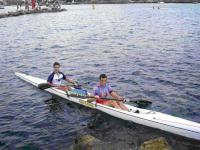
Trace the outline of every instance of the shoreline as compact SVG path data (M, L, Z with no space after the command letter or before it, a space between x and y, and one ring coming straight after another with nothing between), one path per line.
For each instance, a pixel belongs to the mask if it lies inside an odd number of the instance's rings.
M176 1L172 2L157 2L153 1L155 2L151 1L153 2L147 1L141 1L125 2L117 2L112 1L108 2L94 2L96 3L90 2L83 2L79 3L79 2L76 3L62 2L62 5L74 5L89 4L177 4L175 3L180 4L200 4L200 1L198 2L193 1L193 2L186 1L182 2L174 2ZM6 4L8 5L3 5L6 6L17 6L14 4Z
M43 8L45 9L35 10L28 10L30 11L23 10L15 11L11 12L3 13L0 14L0 19L4 18L13 17L19 16L32 14L47 13L55 13L65 11L67 11L67 9L62 8L64 9L47 9Z

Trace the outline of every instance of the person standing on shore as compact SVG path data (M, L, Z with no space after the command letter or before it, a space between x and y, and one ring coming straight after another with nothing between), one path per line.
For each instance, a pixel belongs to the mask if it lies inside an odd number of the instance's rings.
M28 10L29 12L29 0L25 0L25 10Z
M17 10L19 9L19 5L18 0L16 0Z

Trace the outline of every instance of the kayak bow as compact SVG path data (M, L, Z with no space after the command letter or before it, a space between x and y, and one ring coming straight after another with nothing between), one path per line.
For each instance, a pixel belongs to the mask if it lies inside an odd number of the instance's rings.
M195 122L176 117L162 113L145 109L138 108L127 104L124 105L128 108L129 108L130 112L114 108L100 104L93 102L91 103L87 102L87 99L75 97L67 96L66 92L60 90L55 87L51 87L44 89L44 90L52 94L54 94L72 102L77 103L84 106L104 112L112 116L125 120L131 121L135 123L140 124L154 128L169 132L174 134L193 139L200 140L200 124ZM30 83L35 86L38 87L38 85L42 83L46 83L46 80L45 80L35 77L21 73L16 72L15 75L27 82Z

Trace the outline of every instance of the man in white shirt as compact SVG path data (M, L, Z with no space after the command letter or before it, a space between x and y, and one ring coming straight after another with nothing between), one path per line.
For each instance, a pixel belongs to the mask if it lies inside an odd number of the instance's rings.
M69 89L68 87L64 86L61 85L63 80L67 81L67 82L75 84L76 83L72 80L67 78L60 70L60 64L57 62L56 61L53 65L53 67L54 71L50 74L47 80L47 82L53 86L58 87L60 89L65 91Z

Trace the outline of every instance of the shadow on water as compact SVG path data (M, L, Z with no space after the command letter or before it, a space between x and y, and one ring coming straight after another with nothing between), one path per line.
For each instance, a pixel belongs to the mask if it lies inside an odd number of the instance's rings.
M200 146L198 141L191 140L178 136L155 129L136 124L128 121L124 121L120 119L115 118L106 114L74 103L53 95L50 99L44 101L44 105L39 107L43 107L48 110L48 114L40 121L33 122L29 125L33 128L32 134L36 136L31 137L28 135L32 132L29 129L28 133L25 131L5 131L0 134L1 138L6 137L17 139L19 143L14 145L8 145L5 141L0 141L0 148L5 149L16 149L14 148L23 149L53 149L57 148L62 149L66 149L75 142L75 138L79 135L86 134L90 134L95 137L105 142L112 144L116 150L120 150L139 149L140 145L145 141L156 138L161 137L165 137L170 145L175 149L188 150L199 150ZM36 129L40 129L37 132Z
M46 103L48 107L50 111L51 112L60 112L64 111L64 107L60 101L59 101L58 97L57 97L53 95L52 98L44 101L45 103L45 105Z
M45 102L48 106L50 112L63 112L67 109L73 109L74 113L81 112L81 115L87 114L86 124L83 125L83 128L74 132L74 135L77 136L83 134L90 134L95 137L105 142L112 144L116 150L120 150L139 149L140 145L145 141L152 139L161 137L165 137L170 145L173 149L190 150L200 150L200 145L199 141L192 140L156 129L152 129L152 128L126 121L116 118L102 112L95 110L90 109L75 103L64 100L56 96L53 96L52 99L46 100ZM73 140L72 143L73 145Z
M101 141L112 143L117 150L123 149L124 150L135 149L139 149L140 145L145 141L151 140L152 139L161 137L165 137L172 148L176 150L198 150L200 149L200 145L199 141L193 140L162 131L157 129L152 129L152 128L137 124L128 121L124 121L120 119L115 118L104 113L96 112L90 120L89 124L88 122L89 133L97 138L103 140Z

